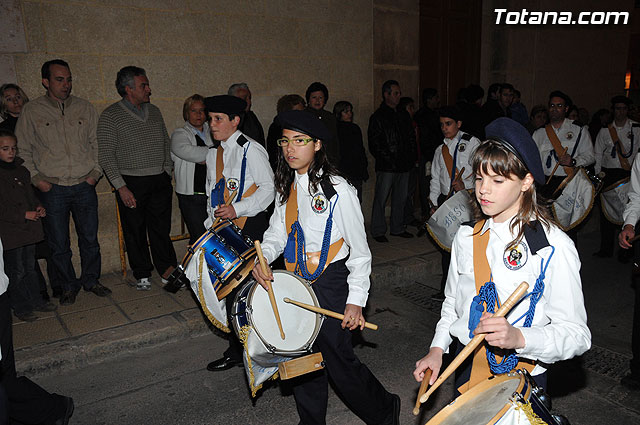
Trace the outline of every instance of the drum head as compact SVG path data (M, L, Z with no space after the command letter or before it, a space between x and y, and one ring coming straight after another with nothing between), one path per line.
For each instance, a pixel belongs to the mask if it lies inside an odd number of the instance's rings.
M267 347L271 346L275 348L275 352L282 354L289 352L298 352L306 350L315 340L320 329L321 319L317 314L283 301L285 297L308 304L319 306L318 301L310 286L307 282L287 271L273 271L274 277L273 288L285 336L284 341L281 337L267 292L263 287L256 283L250 293L248 303L251 308L249 316L249 320L254 329L263 341Z
M489 379L475 386L449 404L430 420L426 425L491 425L496 423L511 407L510 399L513 393L521 391L524 386L524 377L518 374L507 374Z

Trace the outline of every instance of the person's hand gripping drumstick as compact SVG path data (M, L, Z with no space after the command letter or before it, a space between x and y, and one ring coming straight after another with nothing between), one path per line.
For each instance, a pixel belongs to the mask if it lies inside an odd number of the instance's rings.
M424 373L424 376L421 384L419 390L414 409L413 410L413 415L416 416L419 414L420 403L420 399L425 392L426 392L431 376L432 372L431 369L427 369Z
M267 290L272 308L279 328L281 339L285 340L285 336L283 328L271 282L273 279L273 275L268 265L267 264L262 252L260 243L257 239L254 243L260 264L260 270L263 273L259 276L255 275L258 268L253 268L253 274L257 281Z
M228 219L226 218L232 219L236 218L235 211L232 205L231 205L236 194L237 190L233 190L229 196L227 200L223 206L219 206L214 213L216 218L211 226L214 227L223 219ZM233 211L232 215L229 211L229 207Z
M547 180L545 184L547 184L548 185L551 179L554 175L558 168L560 164L560 162L558 161L552 171ZM569 147L565 147L563 151L563 155L562 156L566 155L568 148Z
M340 320L344 323L350 323L355 322L355 317L347 316L333 311L296 301L286 297L282 300L287 303L293 304L297 306L319 314ZM362 317L363 322L357 322L357 324L352 326L350 325L344 325L341 327L350 326L350 330L354 329L359 325L362 331L365 327L372 330L377 330L378 326L372 323L366 322L364 321L364 317ZM352 304L347 304L347 307Z
M465 166L463 168L459 170L457 174L455 176L449 191L447 198L450 198L454 192L454 191L457 192L465 189L463 180L462 182L462 177L465 170Z

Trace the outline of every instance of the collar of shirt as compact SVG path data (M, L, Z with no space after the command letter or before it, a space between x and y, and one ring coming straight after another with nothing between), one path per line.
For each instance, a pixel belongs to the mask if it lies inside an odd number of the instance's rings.
M295 181L296 189L297 191L301 190L307 195L309 195L309 180L308 173L299 174L296 170L295 175Z
M122 98L122 102L124 105L126 107L139 117L144 118L146 115L147 107L147 103L142 103L139 109L135 106L125 98Z
M631 123L629 119L627 118L625 122L622 126L617 126L615 123L615 121L613 121L613 125L614 127L617 131L622 130L624 130L631 127ZM625 135L626 137L626 134Z
M225 151L226 152L231 152L235 149L240 147L236 141L237 141L238 137L242 134L240 130L236 130L227 140L219 142Z
M451 139L446 138L445 137L444 142L450 150L455 149L456 144L460 141L462 135L462 131L458 131L458 133Z
M51 106L57 109L59 109L63 111L71 105L72 103L73 96L69 95L69 97L63 102L57 101L59 100L54 99L47 95L44 95L45 99L48 101Z
M506 244L512 241L515 236L511 230L511 224L515 217L515 215L507 220L501 223L497 223L491 218L487 219L484 224L479 234L484 234L487 230L491 230L491 234L497 237L502 243Z
M202 131L199 130L187 121L185 121L185 126L189 128L193 133L199 135L203 141L207 144L208 136L207 138L208 129L206 125L203 125L203 127Z

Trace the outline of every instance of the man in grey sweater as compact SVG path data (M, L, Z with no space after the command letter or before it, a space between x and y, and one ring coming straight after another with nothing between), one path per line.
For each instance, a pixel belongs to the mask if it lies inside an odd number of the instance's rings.
M106 108L100 115L97 132L99 151L99 162L112 185L117 190L116 194L130 266L137 281L137 290L149 290L151 286L150 277L154 266L163 280L171 273L177 264L175 251L170 238L172 195L171 173L173 164L170 155L170 140L160 109L149 103L151 91L145 70L134 66L126 66L117 73L116 88L123 99Z

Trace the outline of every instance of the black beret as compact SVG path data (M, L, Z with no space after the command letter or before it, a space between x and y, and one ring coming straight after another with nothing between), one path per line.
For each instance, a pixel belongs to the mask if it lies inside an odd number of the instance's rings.
M440 108L438 112L440 117L445 118L450 118L455 120L456 121L462 121L462 113L460 109L458 107L454 106L445 106L441 108Z
M528 131L519 123L509 118L502 117L493 121L485 127L486 138L498 141L504 145L506 149L513 153L522 161L534 178L534 180L540 184L545 184L545 176L543 171L541 159L539 151L534 141Z
M326 125L315 115L307 111L293 110L280 112L277 117L277 121L282 128L297 131L323 141L325 143L330 141L332 137Z
M632 100L624 96L620 95L616 96L614 96L611 100L611 105L613 106L618 103L623 103L628 106L632 104L633 102Z
M549 96L549 100L554 97L558 97L563 99L565 103L565 106L569 107L573 105L571 98L565 93L561 91L557 90L556 91L552 91Z
M235 114L239 114L245 110L247 103L242 99L234 96L226 95L219 95L205 98L204 102L207 113L223 113L228 115Z

